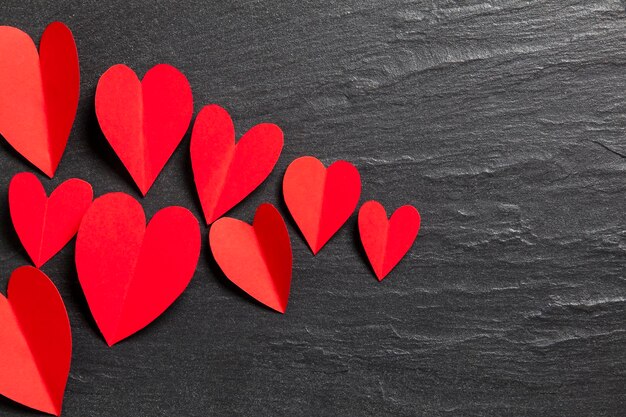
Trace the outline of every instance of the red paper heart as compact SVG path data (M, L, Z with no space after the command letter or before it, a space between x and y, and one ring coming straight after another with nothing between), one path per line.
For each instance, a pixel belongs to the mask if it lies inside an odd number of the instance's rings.
M9 202L10 212L14 227L23 246L36 267L40 267L64 247L77 232L82 218L92 201L93 193L91 184L79 179L70 179L64 182L55 189L48 198L41 183L33 173L21 173L14 176L9 187Z
M72 344L70 325L64 304L55 286L44 273L31 266L23 266L14 271L10 279L6 298L0 294L0 393L14 401L34 409L51 414L60 415L65 388L70 368Z
M384 206L375 201L368 201L361 207L358 217L359 230L362 243L369 260L378 279L380 282L393 269L408 251L416 238L419 230L421 221L419 212L411 205L402 206L395 211L388 221Z
M283 182L283 192L285 201L290 212L315 255L340 228L355 210L360 196L361 186L360 176L356 168L351 164L345 161L338 161L326 168L317 158L306 156L294 160L287 169Z
M157 65L148 71L141 82L131 69L124 65L119 64L109 68L101 77L96 88L95 107L98 120L103 133L139 188L142 194L146 194L187 131L193 113L193 100L191 88L185 76L174 67L164 64Z
M79 280L94 318L106 341L110 346L142 329L164 312L182 293L194 274L200 251L200 237L199 224L191 212L181 207L167 207L156 213L147 227L143 209L135 199L124 193L110 193L96 199L86 213L78 231L76 246L76 264Z
M39 56L33 41L27 34L16 28L7 26L0 26L0 133L15 150L48 176L53 177L65 149L75 116L79 98L79 68L77 51L72 32L61 22L54 22L46 28L41 38Z
M292 267L292 254L290 240L286 226L279 212L270 203L260 204L256 212L252 226L239 220L227 217L219 219L211 227L209 237L210 245L214 258L226 276L240 288L258 301L275 310L284 313L286 309L290 290Z
M217 105L204 106L196 118L191 139L191 158L196 186L207 225L212 223L246 197L266 179L274 167L280 155L283 144L283 134L280 128L273 124L265 123L254 126L235 144L235 131L233 123L226 110Z

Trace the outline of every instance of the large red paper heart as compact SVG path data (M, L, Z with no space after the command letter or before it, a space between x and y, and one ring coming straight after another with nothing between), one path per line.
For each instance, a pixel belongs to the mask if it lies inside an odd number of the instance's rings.
M65 246L78 230L82 218L92 201L93 193L91 184L79 179L69 179L58 186L48 198L41 183L33 173L21 173L14 176L10 183L9 190L9 208L15 230L26 251L36 267L40 267Z
M274 167L280 155L283 144L283 134L280 128L273 124L265 123L254 126L235 144L235 128L229 115L222 107L215 105L204 106L196 118L191 139L191 158L196 186L207 224L211 224L217 219L241 201L266 179Z
M187 131L193 113L193 100L191 88L185 76L174 67L164 64L157 65L148 71L141 82L129 67L119 64L108 69L101 77L96 88L95 103L96 114L102 131L144 196L146 194Z
M142 329L164 312L183 292L194 274L200 251L200 235L199 224L191 212L181 207L168 207L157 212L147 226L143 209L135 199L124 193L110 193L96 199L86 213L78 231L76 246L76 264L79 280L94 318L108 345L112 345Z
M360 176L356 168L351 164L345 161L338 161L326 168L317 158L306 156L294 160L288 167L283 180L283 192L286 205L314 254L316 254L340 228L355 210L360 196L361 186Z
M23 266L14 271L10 279L6 298L0 294L0 393L14 401L37 410L60 416L65 388L70 368L72 344L70 326L65 306L55 286L44 273L31 266Z
M421 220L419 212L411 205L402 206L395 211L388 221L384 206L375 201L368 201L359 209L358 221L361 240L366 253L378 280L381 281L398 263L408 251L418 235Z
M0 133L16 151L48 176L53 177L65 149L75 116L79 98L79 68L77 51L72 32L61 22L54 22L48 26L41 37L39 55L32 40L27 34L16 28L7 26L0 26Z
M209 237L210 245L214 258L226 276L240 288L258 301L271 308L282 313L286 311L290 289L292 268L292 254L290 240L286 226L279 212L270 204L265 203L259 206L256 212L252 226L239 220L227 217L219 219L211 227Z

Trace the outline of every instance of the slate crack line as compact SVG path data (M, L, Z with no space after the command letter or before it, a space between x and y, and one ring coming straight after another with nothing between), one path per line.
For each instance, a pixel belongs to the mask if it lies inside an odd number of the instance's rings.
M589 141L598 145L608 151L620 157L621 158L626 159L626 155L615 150L598 141L594 140L591 140Z

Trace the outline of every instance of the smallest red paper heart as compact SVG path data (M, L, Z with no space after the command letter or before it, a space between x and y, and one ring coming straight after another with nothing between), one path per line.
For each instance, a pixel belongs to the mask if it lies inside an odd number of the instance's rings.
M291 244L285 223L277 209L270 204L266 203L258 207L252 225L246 223L236 219L225 217L218 220L211 227L209 237L210 245L214 258L226 276L236 285L259 302L281 313L286 311L290 289L292 270L292 257Z
M65 246L78 230L82 217L92 202L93 192L90 184L80 179L69 179L61 184L47 197L44 187L35 175L30 173L21 173L14 176L9 187L9 205L12 221L17 234L31 260L39 268Z
M0 394L23 405L49 414L60 415L65 388L70 368L72 344L70 325L65 306L55 286L44 273L31 266L24 266L15 270L11 276L8 286L7 297L0 295Z
M421 220L419 212L412 205L406 205L397 209L389 220L383 206L376 201L368 201L360 208L358 219L359 230L362 243L372 267L379 281L382 281L399 262L409 250L418 234Z

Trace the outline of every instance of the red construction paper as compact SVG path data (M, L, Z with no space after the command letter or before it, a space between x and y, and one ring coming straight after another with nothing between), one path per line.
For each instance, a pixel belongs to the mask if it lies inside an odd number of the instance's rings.
M72 32L61 22L53 22L46 28L41 38L39 55L32 39L24 32L16 28L8 26L0 26L0 133L14 149L49 177L53 177L65 149L75 116L79 98L79 68L77 51Z
M235 131L233 123L227 111L217 105L204 106L196 118L191 139L191 158L196 186L207 225L212 223L241 201L263 182L272 171L280 155L283 145L283 132L278 126L268 123L259 124L253 127L235 144Z
M198 221L186 208L174 206L165 208L157 212L146 228L146 219L142 207L135 199L124 193L110 193L96 199L86 213L78 231L75 254L78 277L93 316L107 343L111 346L145 327L160 315L181 295L193 276L200 252L200 233Z
M44 273L31 266L24 266L16 269L11 276L8 286L7 297L0 295L0 394L23 405L49 414L60 415L65 388L70 368L72 345L70 325L64 304L55 286Z
M82 218L94 198L91 184L79 179L69 179L61 184L47 197L44 187L35 175L31 173L19 173L11 180L9 188L9 208L14 227L23 246L36 267L40 267L64 247L77 232Z
M410 205L402 206L395 211L389 221L384 207L378 201L368 201L360 208L358 218L359 230L362 243L372 267L379 281L385 278L389 272L393 269L409 250L418 234L421 220L418 210Z
M146 194L187 131L193 113L193 100L191 88L185 76L175 68L166 64L160 64L150 69L141 82L131 68L119 64L111 67L101 77L96 88L95 103L96 114L103 133L139 188L142 194Z
M286 205L314 254L316 254L340 228L355 210L359 200L361 188L360 176L356 168L347 161L338 161L326 168L317 158L306 156L294 160L288 167L283 180L283 192Z
M266 203L260 205L257 209L252 226L246 223L236 219L225 217L218 220L212 225L209 235L210 245L214 258L224 273L232 282L259 302L281 313L286 311L290 289L292 269L292 257L291 244L286 226L280 214L275 207L270 204Z

